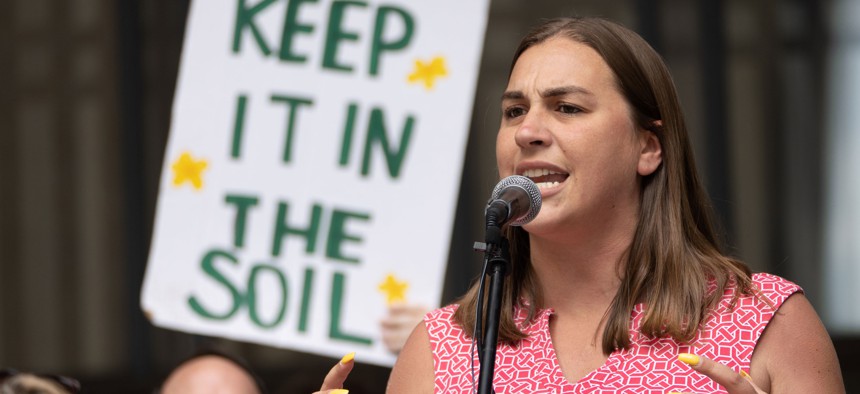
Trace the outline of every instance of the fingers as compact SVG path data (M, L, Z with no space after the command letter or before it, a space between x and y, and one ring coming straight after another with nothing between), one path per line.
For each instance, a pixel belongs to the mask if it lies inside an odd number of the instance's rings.
M407 315L391 315L387 316L380 321L380 325L384 328L391 329L395 329L403 327L408 325L407 329L411 330L420 320Z
M421 305L400 303L389 305L387 320L391 320L415 322L421 320L426 313L431 310L425 306Z
M383 343L389 351L395 354L399 353L415 326L420 323L423 317L429 310L427 307L421 305L403 304L394 304L389 307L388 315L380 321L381 334Z
M390 329L383 326L381 333L382 340L385 347L392 353L397 354L401 351L410 333L408 329L401 328L397 329Z
M749 383L754 389L757 394L768 394L757 385L754 382L752 378L749 374L742 370L741 369L740 374L741 376L746 379Z
M738 373L727 366L705 357L687 353L681 353L678 357L679 360L689 365L695 370L709 377L717 383L721 385L731 394L767 394L758 387L752 380L746 372Z
M344 356L327 374L319 391L313 394L345 394L349 391L343 389L344 383L354 366L354 351Z

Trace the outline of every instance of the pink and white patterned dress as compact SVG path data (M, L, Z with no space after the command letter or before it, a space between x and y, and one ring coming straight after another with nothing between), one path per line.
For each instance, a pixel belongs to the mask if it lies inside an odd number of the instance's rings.
M563 375L552 344L549 329L549 318L554 312L550 309L541 310L535 320L523 330L528 336L516 347L501 345L497 348L494 383L496 394L533 393L667 393L675 391L689 393L727 393L721 386L677 360L678 353L695 353L722 363L737 371L749 371L750 359L760 336L775 312L789 296L802 290L799 286L784 279L770 274L754 274L753 282L772 306L753 296L739 297L732 312L726 309L731 298L731 289L727 289L716 312L712 313L692 344L682 344L670 338L651 338L638 334L644 309L643 304L635 305L631 321L631 344L629 348L611 353L603 365L576 382L569 382ZM473 387L470 357L471 340L452 319L456 305L450 305L429 313L424 317L434 357L435 393L471 393L476 386L479 368L476 355ZM525 310L517 310L517 323L525 321Z

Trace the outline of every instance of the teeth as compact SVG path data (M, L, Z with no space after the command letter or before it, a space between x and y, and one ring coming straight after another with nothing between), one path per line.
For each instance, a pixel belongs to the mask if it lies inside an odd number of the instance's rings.
M556 182L539 182L541 183L536 183L536 184L540 190L541 189L548 188L556 186L560 183Z
M561 174L563 173L547 169L529 169L524 171L523 172L522 176L523 175L531 178L553 174Z

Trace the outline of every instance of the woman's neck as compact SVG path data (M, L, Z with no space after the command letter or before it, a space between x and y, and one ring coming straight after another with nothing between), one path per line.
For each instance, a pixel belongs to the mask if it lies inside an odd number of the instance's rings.
M586 307L602 314L614 297L620 284L621 265L632 240L632 233L578 242L571 240L555 240L530 236L531 262L542 290L545 307L552 307L558 312L571 308L581 311Z

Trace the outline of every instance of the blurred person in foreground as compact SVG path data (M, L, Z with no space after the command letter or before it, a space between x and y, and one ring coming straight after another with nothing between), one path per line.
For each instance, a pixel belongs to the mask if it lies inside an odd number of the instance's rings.
M747 265L723 253L712 223L712 209L699 180L685 123L672 79L661 57L637 34L613 22L595 18L563 18L546 21L530 32L517 48L501 106L502 114L496 148L499 176L526 175L539 186L544 203L538 217L524 226L504 229L511 245L512 265L506 278L494 379L495 393L720 393L743 394L782 393L843 393L844 387L838 361L829 335L799 286L783 278L764 273L753 274ZM410 336L397 361L387 386L390 393L471 393L476 389L479 363L472 346L477 285L454 304L428 313ZM349 370L337 364L319 391L325 393L342 386Z
M41 374L26 372L22 372L15 369L4 369L0 371L0 394L75 394L80 392L81 387L79 382L75 379L65 376L49 374Z
M251 370L244 362L220 352L206 351L195 355L178 365L170 374L156 393L163 394L262 394L266 392L264 384Z

